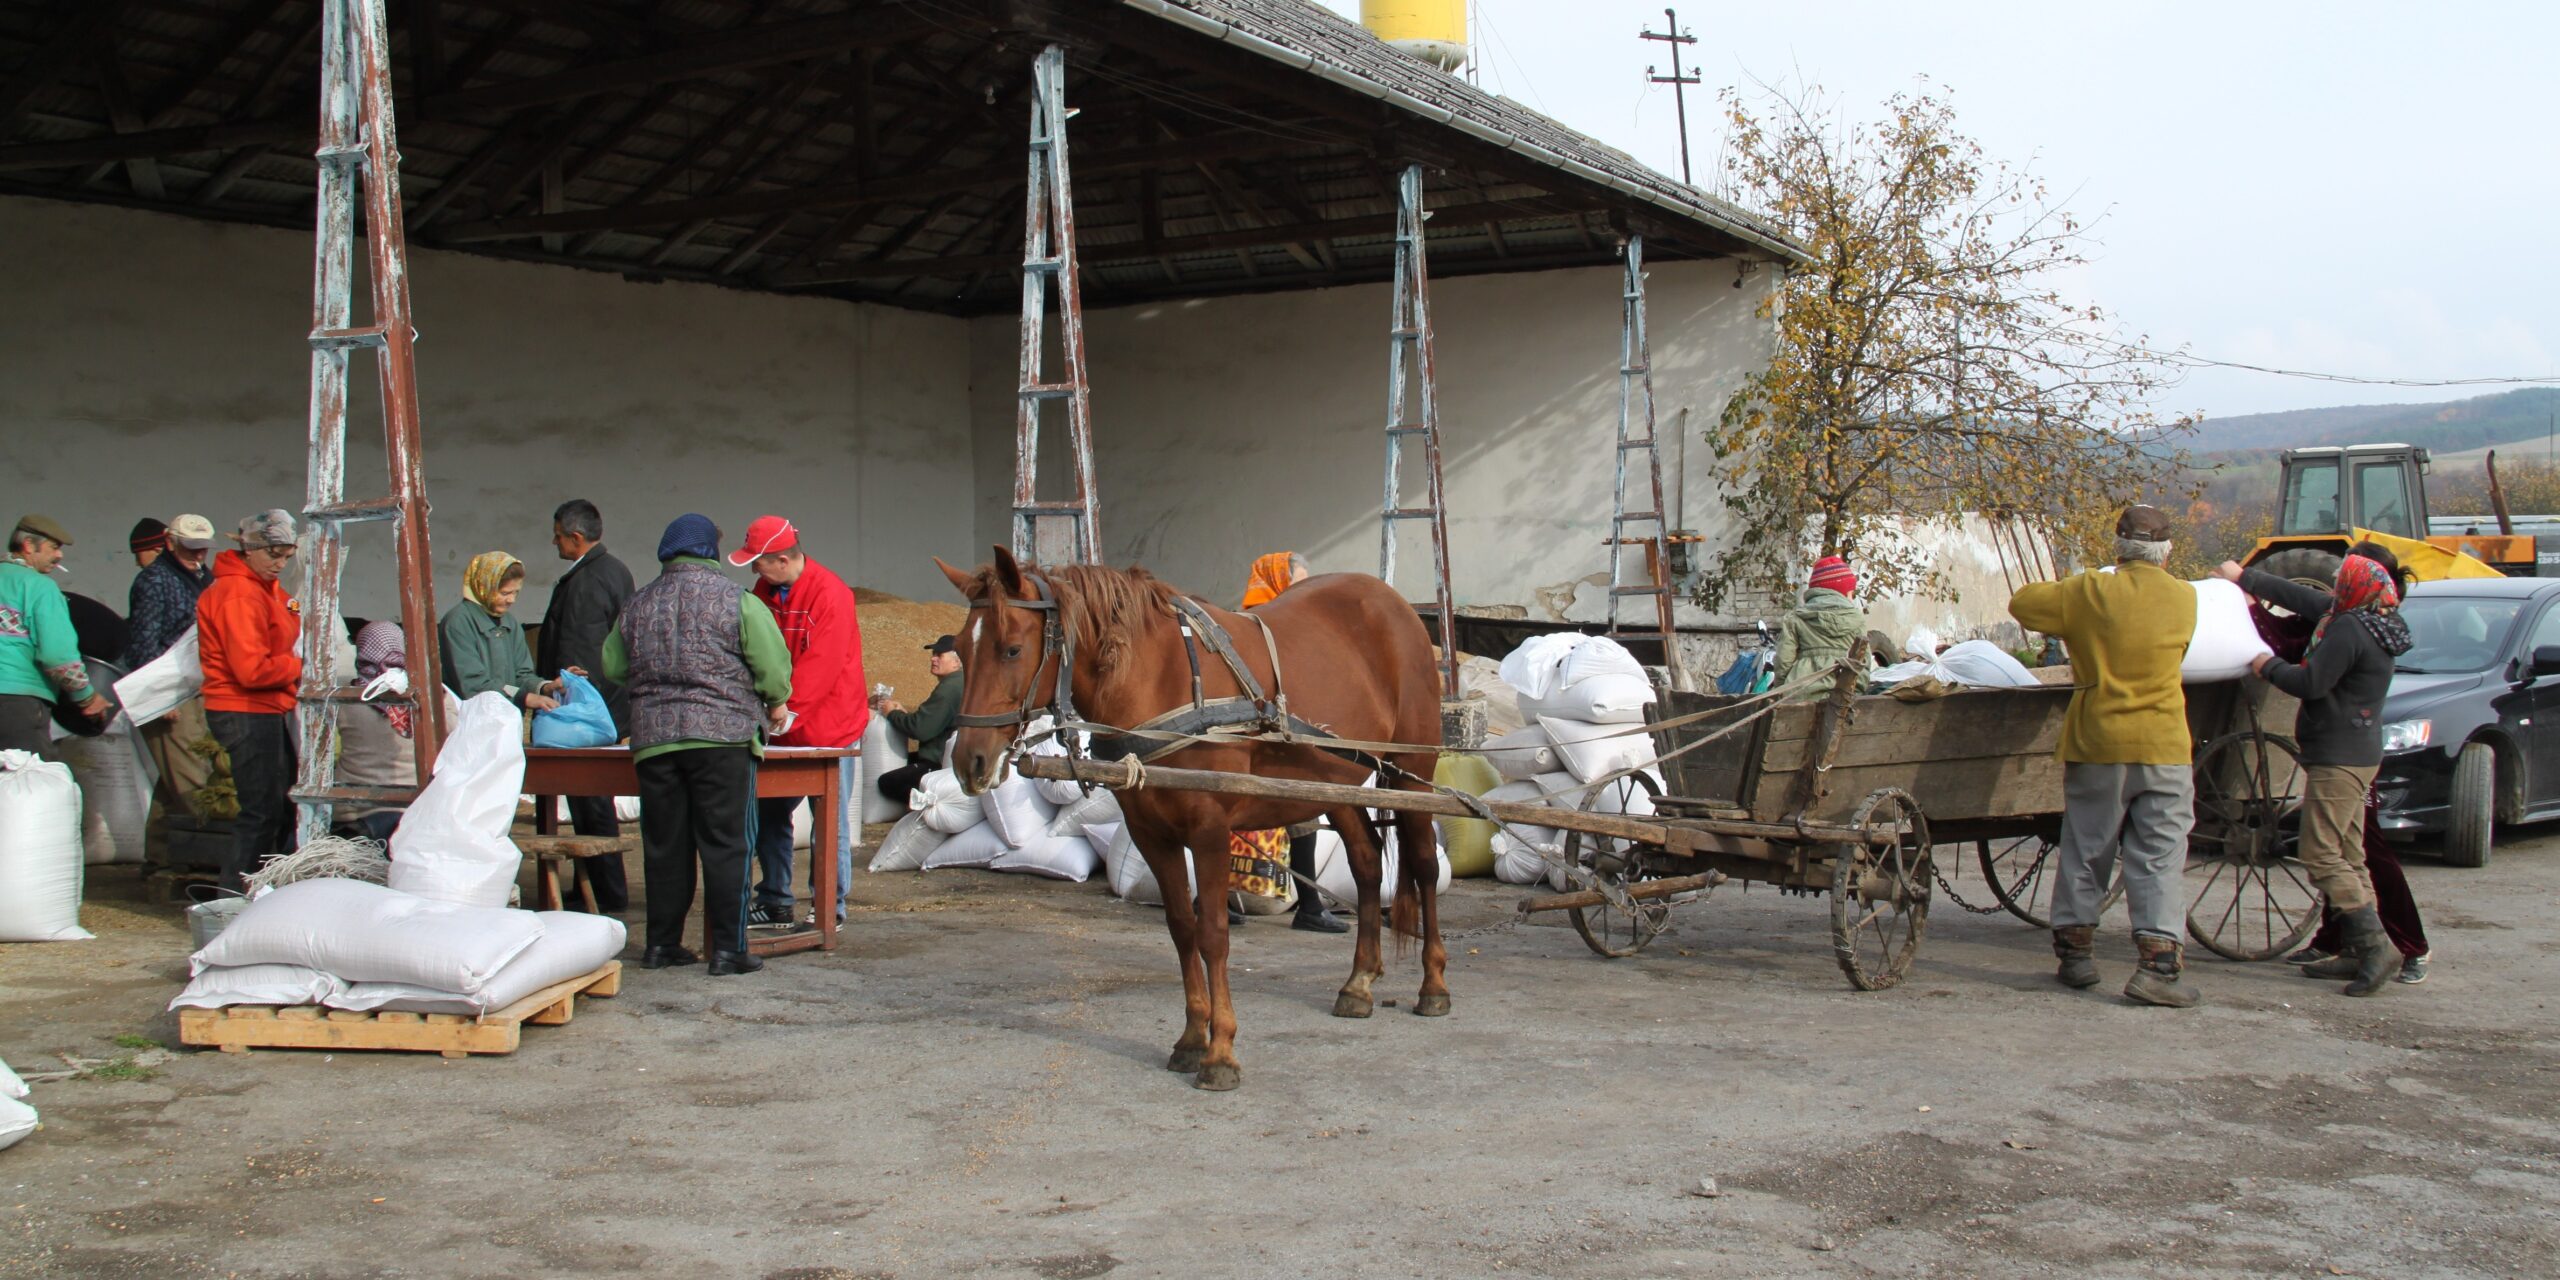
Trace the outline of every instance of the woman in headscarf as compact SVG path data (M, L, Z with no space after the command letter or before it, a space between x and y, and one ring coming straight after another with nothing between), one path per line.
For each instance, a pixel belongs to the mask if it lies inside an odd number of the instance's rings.
M465 700L486 692L498 692L520 707L536 711L553 709L559 682L540 678L520 623L510 615L526 575L519 559L499 550L474 557L464 574L465 601L452 607L439 622L439 642L444 684Z
M342 707L338 717L339 741L336 782L343 786L414 788L416 782L412 738L415 711L411 703L383 700ZM367 687L391 671L406 671L404 633L396 623L375 620L357 631L354 686ZM404 807L368 801L351 801L338 804L334 818L339 827L384 843L397 825Z
M1293 929L1340 934L1349 928L1325 906L1314 885L1317 823L1309 822L1294 828L1231 832L1231 868L1243 892L1275 897L1285 893L1292 874L1298 881ZM1275 552L1258 557L1252 564L1241 607L1250 609L1266 603L1309 576L1305 560L1295 552ZM1230 924L1241 923L1246 917L1234 899L1229 906ZM1279 855L1285 845L1288 871L1283 873Z
M2381 711L2399 655L2412 645L2391 571L2360 543L2341 563L2329 592L2227 561L2218 572L2258 599L2317 622L2300 664L2267 654L2252 661L2253 672L2301 702L2295 735L2305 773L2299 858L2338 916L2343 955L2304 969L2310 977L2349 977L2345 995L2379 995L2400 971L2402 955L2390 942L2379 916L2374 882L2364 858L2366 799L2381 760Z

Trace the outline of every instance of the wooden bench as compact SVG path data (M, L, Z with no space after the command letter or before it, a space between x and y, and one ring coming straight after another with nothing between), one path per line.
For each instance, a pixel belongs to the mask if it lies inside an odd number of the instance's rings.
M615 837L540 835L518 835L514 840L522 855L536 868L536 910L561 910L567 905L562 892L562 870L569 870L571 884L584 911L594 914L597 910L585 861L592 857L623 854L627 847L623 839Z

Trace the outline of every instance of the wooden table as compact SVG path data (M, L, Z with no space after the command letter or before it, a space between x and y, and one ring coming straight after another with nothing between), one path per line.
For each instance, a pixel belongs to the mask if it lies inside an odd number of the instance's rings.
M763 957L813 949L834 950L836 929L838 843L842 832L844 792L860 748L768 747L756 770L756 798L808 797L816 802L811 854L816 897L816 930L773 934L748 933L748 951ZM526 748L525 791L536 798L536 830L547 835L557 830L554 796L613 797L638 794L637 772L627 746L586 749ZM746 872L750 886L757 872L752 848Z

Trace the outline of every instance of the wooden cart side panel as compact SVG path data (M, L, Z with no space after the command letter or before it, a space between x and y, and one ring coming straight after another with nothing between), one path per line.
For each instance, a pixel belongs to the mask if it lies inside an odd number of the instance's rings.
M1662 765L1668 795L1741 807L1758 783L1763 746L1771 730L1773 717L1765 715L1754 718L1749 727L1675 757L1670 754L1706 735L1731 727L1733 717L1721 717L1652 734L1657 755L1669 756ZM1656 721L1678 718L1732 705L1745 700L1738 697L1669 691L1656 709Z
M1885 697L1860 698L1833 756L1822 799L1805 816L1820 821L1846 820L1867 794L1884 787L1900 788L1915 797L1933 822L2002 819L2057 812L2061 808L2062 770L2055 755L2070 697L2068 687L1965 691L1925 702L1907 703ZM1746 807L1756 815L1785 814L1802 791L1798 783L1818 742L1813 736L1790 737L1798 720L1774 721L1759 779Z
M1896 761L1862 765L1835 765L1830 774L1827 795L1806 817L1815 821L1845 822L1865 797L1879 788L1896 787L1915 797L1934 825L1971 820L2017 818L2060 812L2062 805L2062 767L2050 753L1947 760ZM1750 807L1755 814L1784 813L1796 771L1766 773Z

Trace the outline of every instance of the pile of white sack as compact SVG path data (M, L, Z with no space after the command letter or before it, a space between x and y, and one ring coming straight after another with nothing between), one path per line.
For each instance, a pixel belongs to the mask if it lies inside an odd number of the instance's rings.
M1077 783L1026 778L1008 771L995 787L974 798L965 794L954 772L947 768L926 774L910 797L909 810L886 835L868 868L872 873L963 868L1030 874L1083 883L1104 865L1092 828L1102 826L1116 836L1122 818L1115 795L1099 788L1088 794ZM1067 748L1055 738L1048 738L1028 754L1063 756ZM1045 733L1051 722L1043 717L1026 726L1025 734Z
M1501 662L1500 678L1516 690L1522 728L1489 740L1483 753L1506 781L1483 796L1488 801L1543 804L1555 807L1637 815L1653 813L1650 793L1630 777L1601 784L1595 797L1593 781L1636 768L1660 782L1652 736L1642 728L1658 695L1643 666L1621 645L1609 638L1566 633L1533 637ZM1564 833L1555 828L1506 824L1494 837L1495 875L1504 882L1522 884L1545 881L1561 890Z
M318 1005L347 1011L388 1010L473 1016L504 1008L546 987L590 973L618 954L626 943L625 925L615 918L571 912L537 912L445 902L355 880L324 878L298 881L258 895L189 961L192 980L169 1008L210 1008L234 1005Z
M2037 686L2040 682L2021 662L1994 642L1976 638L1952 645L1933 659L1892 664L1876 668L1870 676L1869 687L1890 688L1916 676L1930 675L1949 685L1988 688Z
M29 1096L29 1089L4 1061L0 1061L0 1150L6 1150L36 1130L39 1125L39 1117L35 1108L24 1100Z

